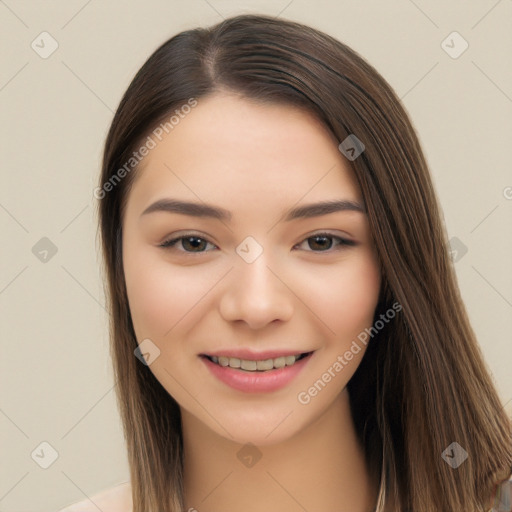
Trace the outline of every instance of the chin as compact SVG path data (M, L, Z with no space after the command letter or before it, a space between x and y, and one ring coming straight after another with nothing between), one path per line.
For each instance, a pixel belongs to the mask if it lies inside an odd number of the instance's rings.
M290 427L278 426L274 431L270 430L264 430L257 424L239 425L233 425L232 429L228 429L232 437L228 435L221 429L216 429L218 434L230 441L244 446L249 443L259 447L271 446L283 443L293 438L298 432L296 425L291 428ZM269 431L271 432L269 436Z
M246 403L231 414L213 415L220 423L208 417L207 426L217 434L232 442L243 445L250 443L260 447L276 445L290 440L301 433L310 424L314 422L315 418L313 409L294 404L286 407L281 403L273 407L269 404L253 407Z

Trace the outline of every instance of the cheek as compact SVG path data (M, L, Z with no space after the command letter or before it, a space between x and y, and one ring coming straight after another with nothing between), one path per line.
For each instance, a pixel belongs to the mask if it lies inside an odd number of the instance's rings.
M130 310L134 326L138 339L151 338L156 341L163 338L173 330L175 326L188 325L201 310L202 300L212 285L211 278L198 271L197 267L179 268L165 261L161 255L155 254L154 248L135 248L131 251L128 246L124 263L125 277Z
M165 281L160 274L159 267L154 265L149 255L141 250L133 249L128 245L124 258L124 273L130 310L135 331L139 340L147 337L151 338L163 328L161 324L163 311L163 303L170 311L174 310L173 304L169 304L169 291L165 285Z
M318 305L314 310L330 329L328 337L346 340L348 337L353 338L366 327L371 325L378 300L380 289L380 274L377 263L371 254L361 258L356 258L347 265L343 265L335 272L330 271L328 277L323 280L324 286L315 293Z

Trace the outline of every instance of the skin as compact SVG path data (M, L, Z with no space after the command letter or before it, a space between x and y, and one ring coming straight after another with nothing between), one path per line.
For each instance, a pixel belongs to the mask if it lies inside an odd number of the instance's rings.
M307 404L299 403L298 394L308 390L372 323L381 283L379 266L365 212L345 211L287 222L279 220L289 208L334 198L364 202L348 161L337 148L339 143L315 117L292 106L261 104L224 91L198 100L198 104L144 159L129 194L123 222L123 263L131 313L138 342L149 338L161 352L149 367L161 384L179 403L182 414L185 457L185 507L218 512L227 510L276 511L370 512L375 505L377 486L370 481L351 416L346 386L365 353L365 347ZM257 351L276 349L316 352L301 372L286 387L274 392L250 394L232 389L212 375L198 354L234 348L247 348ZM232 212L230 222L159 211L140 215L152 202L166 197L212 204ZM249 264L235 250L248 235L262 247L263 253ZM253 443L252 456L258 451L262 458L251 468L242 464L236 454L247 443ZM194 246L182 239L172 248L160 247L164 241L191 233L204 241ZM333 236L316 243L311 237L326 230ZM353 246L339 245L337 236L356 242Z

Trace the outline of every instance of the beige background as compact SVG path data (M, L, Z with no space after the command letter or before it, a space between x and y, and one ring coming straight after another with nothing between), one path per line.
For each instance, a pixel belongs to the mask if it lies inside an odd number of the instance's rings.
M177 32L198 25L207 26L235 13L260 12L304 22L331 34L354 48L381 72L402 99L420 136L442 205L449 237L457 237L468 250L455 264L463 298L504 404L510 413L512 401L512 178L510 148L512 140L512 0L485 0L473 2L419 1L303 1L153 0L149 1L51 0L40 1L0 0L0 44L2 59L0 71L1 166L0 221L4 242L0 255L1 368L0 428L1 432L0 511L52 511L129 479L121 428L114 397L107 338L107 323L99 271L93 196L103 141L114 111L132 76L157 46ZM451 58L441 44L455 30L470 44L458 58ZM34 41L43 52L40 33L47 30L60 46L45 60L30 45ZM48 238L58 250L43 263L36 255ZM46 440L59 456L46 470L38 464L49 462L52 448L38 445ZM452 54L461 50L462 39L447 39ZM43 48L51 48L48 38Z

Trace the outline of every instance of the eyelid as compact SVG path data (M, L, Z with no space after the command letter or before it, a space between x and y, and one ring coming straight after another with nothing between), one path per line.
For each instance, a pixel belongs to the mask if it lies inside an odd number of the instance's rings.
M183 233L176 233L170 236L165 238L158 246L164 249L173 250L176 243L183 239L194 237L198 238L208 243L217 247L215 243L211 242L209 238L204 235L200 233L187 231ZM194 252L189 251L177 250L177 252L181 252L185 254L194 254ZM210 251L202 251L195 254L205 253Z
M301 241L312 237L324 235L339 238L344 240L348 242L352 242L356 243L352 236L346 232L339 230L328 230L330 229L323 230L315 230L311 232L304 235Z
M310 239L310 238L323 236L329 238L338 239L340 243L333 249L330 248L324 251L319 251L307 250L304 252L323 254L321 253L331 254L342 248L355 246L359 244L353 239L338 235L329 231L324 231L320 230L306 235L296 244L292 247L294 248ZM171 238L167 238L160 244L157 245L164 249L191 255L196 254L203 254L211 251L197 251L199 252L181 250L175 248L176 243L183 239L194 237L198 238L218 248L209 238L199 233L191 232L174 234Z
M294 247L300 245L305 242L309 239L315 237L323 237L337 239L341 242L333 249L329 249L324 251L318 251L308 250L304 251L317 254L331 254L345 247L350 247L358 245L358 242L349 237L347 237L328 231L319 231L311 233L305 236L301 241L294 245Z

